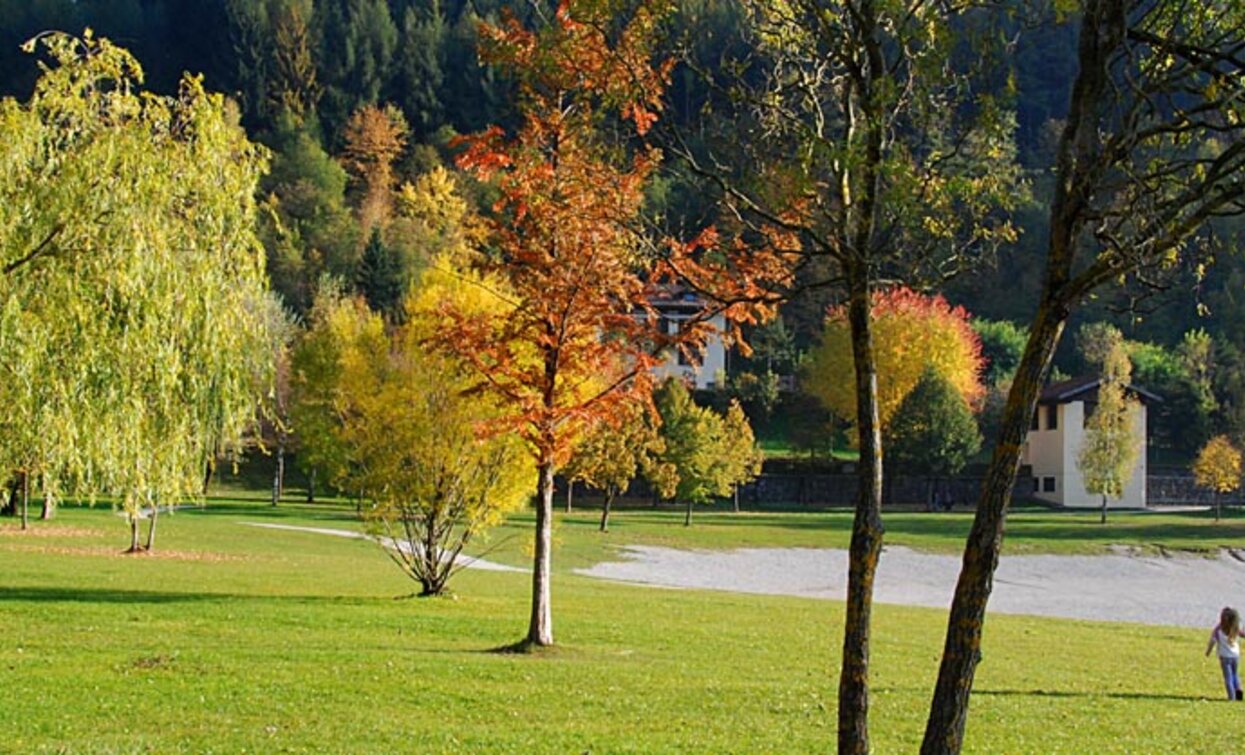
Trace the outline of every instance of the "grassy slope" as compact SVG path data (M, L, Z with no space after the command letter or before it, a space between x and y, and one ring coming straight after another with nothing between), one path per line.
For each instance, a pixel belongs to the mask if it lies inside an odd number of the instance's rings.
M0 534L0 750L15 751L511 751L825 751L833 742L834 683L842 614L837 602L634 588L559 574L554 586L556 631L564 647L546 656L524 657L487 652L520 637L526 624L528 578L522 574L465 572L456 580L457 599L393 600L413 586L369 543L241 526L238 522L267 520L315 526L353 527L345 511L220 505L163 519L160 545L180 558L115 556L126 540L122 523L106 511L67 510L32 535ZM970 722L968 750L978 752L1226 751L1237 744L1241 708L1218 702L1217 665L1201 657L1203 632L998 616L991 619ZM875 613L873 728L878 752L912 751L919 738L944 629L942 612L879 606ZM654 541L715 547L738 544L842 544L845 519L778 516L741 527L734 518L681 530L674 515L622 515L609 541ZM600 540L586 524L562 523L558 570L592 558ZM522 545L502 532L496 555L522 557ZM1039 527L1034 540L1057 535L1057 525ZM894 541L905 528L891 523Z

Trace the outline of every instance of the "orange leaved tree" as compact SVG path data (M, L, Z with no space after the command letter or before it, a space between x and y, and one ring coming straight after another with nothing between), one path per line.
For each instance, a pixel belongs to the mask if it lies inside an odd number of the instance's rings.
M756 275L781 270L766 254L752 255L747 266L725 266L728 255L714 254L715 264L695 259L715 238L710 231L691 244L670 243L660 261L643 253L637 228L645 183L661 156L641 141L659 112L671 65L654 65L650 39L663 7L644 1L624 14L619 4L594 0L563 0L549 23L534 31L507 17L500 26L481 25L481 56L506 71L518 85L520 123L512 135L496 127L466 138L458 163L482 180L493 182L500 193L489 222L495 253L485 265L505 283L496 293L509 301L505 316L458 311L447 301L438 344L459 354L479 371L481 388L500 396L512 411L488 427L491 432L518 431L527 441L536 460L538 475L532 602L529 631L520 648L553 644L550 583L553 477L583 430L597 422L617 423L629 401L650 401L652 369L664 349L700 350L713 329L708 319L718 312L737 322L768 314L756 287ZM703 290L715 284L722 297L672 333L664 332L652 302L667 294L679 275ZM616 131L629 122L635 145L608 145L602 139L600 125L608 119Z

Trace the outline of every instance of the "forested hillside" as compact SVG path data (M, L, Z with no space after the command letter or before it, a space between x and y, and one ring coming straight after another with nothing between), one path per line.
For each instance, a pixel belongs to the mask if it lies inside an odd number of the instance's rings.
M481 186L453 176L451 139L495 123L514 125L514 87L476 57L477 23L497 19L506 6L525 24L546 4L471 0L0 0L0 95L28 98L39 69L20 44L47 29L79 32L88 27L130 49L143 64L151 90L172 93L183 71L203 73L206 89L230 94L249 135L272 150L271 168L260 189L268 211L262 230L272 285L296 314L307 315L321 276L332 275L357 287L380 312L397 308L405 285L435 252L463 242L461 223L438 222L422 210L458 193L477 208L490 202ZM1245 436L1245 330L1233 325L1245 321L1245 267L1239 221L1218 223L1209 266L1183 262L1171 269L1151 270L1077 311L1068 335L1084 323L1111 321L1131 343L1136 378L1169 399L1157 416L1157 443L1178 458L1190 456L1216 427ZM1073 24L1030 26L1017 20L989 30L999 61L986 84L1015 115L1015 148L1032 196L1014 213L1020 237L973 269L935 287L981 320L1027 322L1041 281L1045 221L1052 188L1052 152L1067 108L1076 41ZM717 158L733 159L746 170L747 151L723 152L733 131L729 80L754 51L740 11L732 0L683 1L662 31L668 53L686 61L674 69L658 139L670 146L682 140L713 144ZM840 301L840 291L824 286L785 306L784 323L766 330L755 358L733 365L754 375L738 392L745 401L770 372L788 372L819 335L826 306ZM655 220L688 236L720 217L714 189L671 160L649 190L649 211ZM1086 370L1072 336L1062 342L1055 368L1068 375ZM399 187L392 203L377 187Z

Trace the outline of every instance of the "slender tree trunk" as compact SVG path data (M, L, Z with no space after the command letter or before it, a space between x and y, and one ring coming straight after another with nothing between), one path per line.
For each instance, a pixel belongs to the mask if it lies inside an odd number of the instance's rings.
M1005 519L1024 444L1043 381L1077 295L1069 289L1080 235L1091 211L1091 195L1101 164L1100 107L1113 86L1107 71L1125 36L1128 0L1088 0L1083 3L1077 52L1078 72L1073 87L1069 111L1057 150L1055 191L1050 210L1046 277L1028 341L1009 394L998 438L965 548L962 566L950 612L944 650L921 751L923 755L958 753L962 748L968 705L980 652L985 613L1002 544Z
M134 554L141 552L139 526L139 522L137 516L133 514L128 515L130 530L130 546L126 553Z
M272 498L271 505L275 507L279 504L283 491L284 469L284 443L278 440L275 456L275 464L274 475L272 485Z
M315 503L315 492L316 470L313 466L308 473L308 483L306 501L308 503Z
M205 464L205 471L203 481L202 490L204 497L208 494L210 486L213 480L215 471L215 463L213 459L209 459Z
M44 483L43 496L41 506L40 519L43 521L51 520L54 516L55 512L55 497L48 487L45 479Z
M552 539L551 535L554 486L554 467L551 455L547 455L538 462L538 498L537 502L531 611L527 643L539 646L550 646L554 643L551 604L551 557Z
M1044 303L1038 314L1010 390L992 460L984 481L973 524L966 543L962 565L949 617L942 659L921 751L925 755L957 753L961 750L969 700L976 667L979 662L984 619L994 573L1001 550L1005 518L1025 442L1041 388L1067 317L1067 310L1051 303Z
M856 384L858 437L859 441L858 493L849 552L849 565L841 671L839 680L838 753L868 753L870 749L868 731L870 630L874 580L883 542L883 528L880 515L882 487L881 437L877 396L877 373L873 348L871 318L871 292L866 270L858 269L853 273L848 309Z
M694 505L690 497L686 504L685 515L685 527L690 527L692 522L693 510Z
M608 525L612 502L616 494L614 489L611 485L607 489L605 498L603 502L602 515L600 522L599 532L608 532Z
M574 480L568 478L567 483L565 510L567 514L572 513L572 504Z
M1214 494L1215 502L1215 521L1219 523L1221 516L1221 504L1222 494L1216 490Z
M1105 525L1107 521L1107 496L1103 493L1102 498L1101 507L1100 524Z
M737 483L732 485L732 489L733 509L734 513L740 513L740 505L739 486Z
M30 490L29 475L23 471L21 482L21 498L20 503L21 529L24 530L28 529L29 497Z
M148 552L153 552L154 548L155 537L158 518L158 502L153 501L150 518L146 542L144 549Z

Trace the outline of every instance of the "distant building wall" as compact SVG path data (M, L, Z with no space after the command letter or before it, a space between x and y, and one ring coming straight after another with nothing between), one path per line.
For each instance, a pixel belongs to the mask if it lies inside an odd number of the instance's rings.
M1074 401L1066 403L1038 405L1038 428L1029 432L1023 461L1032 467L1032 495L1042 500L1072 508L1099 508L1102 503L1101 496L1087 492L1077 461L1085 436L1085 401ZM1146 504L1146 485L1147 467L1145 455L1146 409L1145 404L1137 404L1133 414L1134 429L1142 447L1121 499L1108 499L1107 508L1144 508Z
M702 361L699 365L692 364L674 350L667 354L665 360L654 368L653 372L659 381L671 377L679 377L693 383L696 390L705 390L715 387L717 376L725 373L727 366L726 350L721 334L726 326L725 317L718 315L709 320L718 331L708 339ZM688 319L689 315L682 312L663 312L663 318L669 333L676 333L682 321Z

